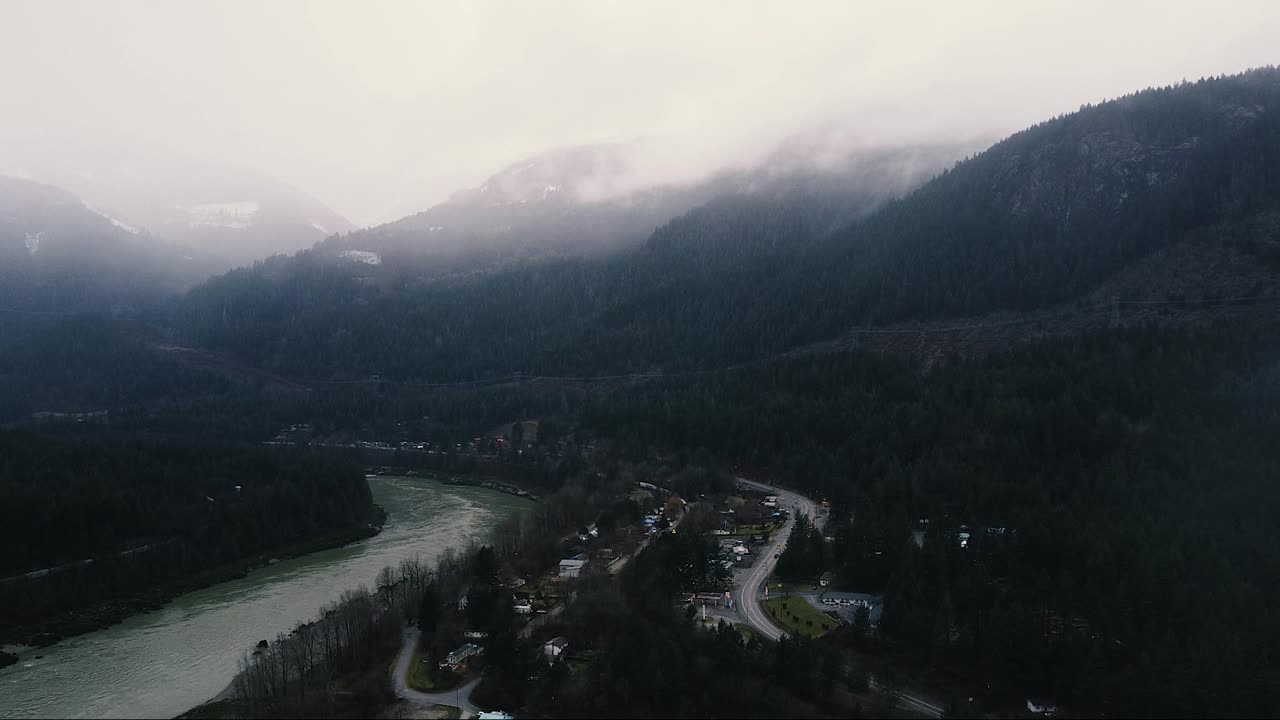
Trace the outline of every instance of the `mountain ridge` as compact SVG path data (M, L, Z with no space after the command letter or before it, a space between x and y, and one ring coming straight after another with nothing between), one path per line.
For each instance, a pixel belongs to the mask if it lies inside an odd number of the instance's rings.
M840 338L856 328L979 317L999 312L1034 313L1083 298L1123 269L1196 236L1211 246L1228 244L1264 270L1257 293L1275 292L1274 271L1259 259L1276 251L1275 224L1265 219L1279 209L1269 168L1280 163L1280 72L1266 68L1244 74L1145 91L1038 124L991 146L897 200L859 190L850 184L827 198L817 191L721 197L669 221L632 249L607 257L517 261L483 273L472 267L441 285L402 267L348 273L313 258L217 279L186 298L183 323L193 339L283 374L304 376L467 378L519 371L575 374L723 366ZM1190 293L1196 284L1171 276L1147 283L1142 300L1176 291ZM308 305L271 277L302 283ZM254 302L254 294L269 288L277 308ZM235 337L251 321L254 344ZM1177 270L1195 276L1195 266Z

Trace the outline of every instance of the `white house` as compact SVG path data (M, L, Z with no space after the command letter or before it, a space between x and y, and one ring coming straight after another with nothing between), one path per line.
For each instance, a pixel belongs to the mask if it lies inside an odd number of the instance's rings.
M472 643L467 643L450 653L442 665L454 669L458 667L470 657L483 653L483 648Z
M580 554L575 557L561 560L559 564L559 578L564 579L570 579L578 577L587 560Z
M543 648L545 656L553 660L560 657L567 649L568 645L568 639L562 636L559 636L547 642Z
M532 607L530 601L526 599L527 600L516 600L513 605L513 610L518 614L532 614Z

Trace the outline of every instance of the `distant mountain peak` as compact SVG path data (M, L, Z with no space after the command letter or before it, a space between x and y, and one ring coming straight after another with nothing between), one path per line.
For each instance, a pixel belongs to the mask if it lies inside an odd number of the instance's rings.
M25 145L0 148L1 172L20 170L24 176L70 190L92 210L133 235L145 231L166 241L186 245L222 258L223 266L247 263L278 253L289 253L309 247L331 235L354 230L355 225L317 199L288 184L253 171L224 166L165 152L151 147L105 142L66 148L51 140Z
M491 176L478 186L455 192L447 202L452 204L497 206L536 203L568 203L585 201L587 192L614 185L627 176L631 169L625 147L617 144L577 146L552 150L511 164Z

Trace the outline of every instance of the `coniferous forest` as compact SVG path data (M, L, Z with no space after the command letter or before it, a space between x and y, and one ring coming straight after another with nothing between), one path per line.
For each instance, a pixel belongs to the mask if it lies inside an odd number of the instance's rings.
M51 440L25 433L0 432L0 524L6 529L6 551L0 565L0 612L5 642L46 642L118 620L133 610L146 609L187 588L203 573L214 571L204 582L227 579L246 569L245 560L324 539L336 544L369 534L380 520L359 466L335 458L220 447L169 447L130 442L67 439Z

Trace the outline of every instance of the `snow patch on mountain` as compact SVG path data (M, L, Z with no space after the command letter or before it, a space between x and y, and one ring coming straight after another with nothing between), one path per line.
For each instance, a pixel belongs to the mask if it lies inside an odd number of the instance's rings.
M86 204L86 207L92 212L103 217L111 222L115 226L132 234L137 235L141 232L140 228L134 226L124 222L99 209Z
M340 253L341 257L370 265L379 265L383 262L381 256L377 253L369 251L357 250L348 250Z
M39 231L33 234L26 232L24 244L30 256L35 256L38 251L39 247L44 235L44 231Z
M210 227L217 227L229 229L245 229L252 225L254 217L260 209L260 204L256 201L239 201L224 203L203 203L179 208L187 214L189 228Z

